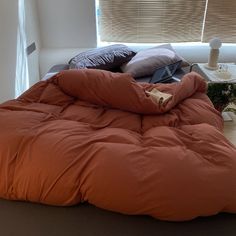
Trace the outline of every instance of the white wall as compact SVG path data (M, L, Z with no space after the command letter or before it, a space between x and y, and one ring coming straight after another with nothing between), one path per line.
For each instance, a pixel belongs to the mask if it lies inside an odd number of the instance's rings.
M15 98L15 78L16 68L17 46L17 38L18 16L18 0L1 0L0 3L0 74L0 103L6 100ZM27 45L29 45L33 42L37 43L36 44L37 50L28 57L29 69L30 85L34 84L35 82L39 81L39 55L40 41L37 14L36 4L36 0L25 0L26 12L26 23Z
M39 53L41 45L40 42L39 22L38 15L36 0L25 0L26 24L27 45L28 46L34 42L35 42L36 46L36 51L35 51L31 54L28 57L29 79L29 84L30 86L39 81Z
M15 79L16 57L17 27L18 23L17 0L1 0L0 3L0 102L10 99L14 98L15 92Z
M96 47L96 23L95 4L95 0L37 0L38 7L39 13L40 24L40 28L42 43L42 48L81 48Z

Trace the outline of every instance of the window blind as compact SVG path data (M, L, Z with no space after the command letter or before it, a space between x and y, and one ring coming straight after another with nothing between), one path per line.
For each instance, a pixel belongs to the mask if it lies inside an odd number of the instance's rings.
M205 42L207 42L214 37L219 37L223 43L236 43L236 1L234 0L226 0L222 1L216 0L208 0L208 4L206 13L206 17L204 29L203 40Z
M99 7L100 11L99 18L99 29L101 41L114 42L150 43L167 42L192 42L201 41L202 30L206 3L206 0L126 0L99 0Z

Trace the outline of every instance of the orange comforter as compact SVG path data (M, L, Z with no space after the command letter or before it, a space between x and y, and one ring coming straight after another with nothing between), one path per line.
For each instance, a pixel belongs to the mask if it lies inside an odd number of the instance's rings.
M170 220L187 220L199 216L206 216L222 212L236 212L236 149L221 133L223 125L221 116L213 107L205 93L207 85L199 75L193 73L186 75L180 83L151 85L137 83L127 74L122 74L88 69L84 70L62 72L47 81L40 81L17 99L0 104L0 197L7 199L31 201L55 205L72 205L86 201L102 208L127 214L147 214L159 219ZM145 90L150 91L154 86L159 90L173 95L172 99L161 105L146 94Z

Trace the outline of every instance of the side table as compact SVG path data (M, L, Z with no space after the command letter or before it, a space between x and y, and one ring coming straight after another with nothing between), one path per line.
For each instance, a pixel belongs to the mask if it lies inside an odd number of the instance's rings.
M215 107L215 108L221 112L223 111L226 106L230 103L236 103L236 64L232 63L220 63L219 65L219 69L217 70L212 70L207 68L206 64L202 63L198 63L191 65L190 70L194 71L200 74L208 83L208 95ZM222 115L225 121L233 121L232 114L233 113L223 112Z
M208 82L223 83L236 83L236 64L234 63L219 63L219 69L217 70L212 70L207 68L206 65L208 64L204 63L195 63L190 66L190 71L195 71L202 75ZM230 78L224 78L224 76L222 76L226 74L230 75ZM220 70L221 66L224 69ZM225 70L225 74L224 72Z

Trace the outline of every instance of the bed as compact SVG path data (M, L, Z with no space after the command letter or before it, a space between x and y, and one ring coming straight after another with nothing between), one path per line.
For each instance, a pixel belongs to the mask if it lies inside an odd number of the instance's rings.
M173 221L189 220L201 216L208 216L223 212L236 213L236 149L222 134L223 122L220 113L216 111L206 94L206 83L197 73L186 74L180 83L166 84L137 83L129 73L116 73L95 69L65 70L45 81L40 81L15 100L8 101L0 105L0 150L1 170L0 197L5 199L27 201L57 206L69 206L87 202L103 209L131 215L149 215L157 219ZM170 99L163 103L148 94L152 89L171 95Z

